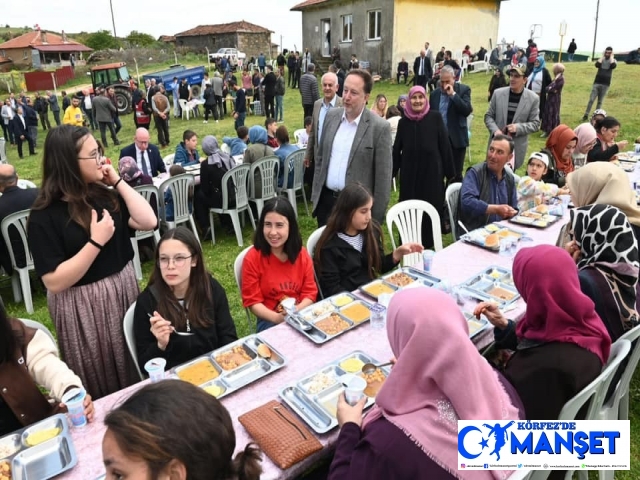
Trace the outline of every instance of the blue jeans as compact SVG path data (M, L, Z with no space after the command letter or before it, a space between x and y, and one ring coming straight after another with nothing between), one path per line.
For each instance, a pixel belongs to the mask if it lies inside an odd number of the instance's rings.
M115 129L116 134L121 130L122 126L119 116L115 116L113 119L113 122Z
M572 62L574 57L574 54L573 53L569 53L568 56L569 61Z
M241 112L243 113L237 112L237 117L235 120L234 126L236 130L241 126L244 126L245 116L246 116L246 112Z
M274 323L263 319L258 318L257 321L257 331L258 333L273 327L277 324Z
M276 95L275 98L275 118L277 122L279 122L283 121L283 100L284 96L280 95Z

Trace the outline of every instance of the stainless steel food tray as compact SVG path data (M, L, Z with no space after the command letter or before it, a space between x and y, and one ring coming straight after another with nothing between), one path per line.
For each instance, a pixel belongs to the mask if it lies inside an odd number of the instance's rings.
M180 371L200 361L209 361L218 373L217 377L203 382L199 386L204 388L215 385L222 389L222 393L216 397L222 398L284 367L288 363L282 354L258 335L254 334L243 338L214 351L209 354L201 356L191 361L174 368L172 372L177 376ZM241 346L252 360L231 370L225 370L215 358L237 346ZM267 359L260 356L257 352L259 344L264 344L271 350L271 356Z
M511 270L500 266L491 266L486 268L463 283L460 286L473 297L482 301L492 301L502 305L511 304L519 299L520 295L514 285ZM503 298L493 289L501 289L500 293L510 296L510 298Z
M481 317L480 319L476 318L472 313L467 312L463 312L464 317L467 321L469 329L469 337L472 339L477 335L481 333L491 325L486 318Z
M372 304L348 292L342 292L307 307L296 314L294 318L287 316L285 321L293 328L315 343L320 344L326 343L334 338L343 334L369 321L369 317L361 321L356 321L341 313L358 303L370 310ZM332 314L338 314L349 326L338 333L330 334L317 327L316 323L330 316ZM350 302L340 306L335 306L339 303L339 299L350 298Z
M485 245L484 238L492 233L497 233L505 230L511 233L511 236L515 238L519 241L521 238L526 236L524 232L514 229L510 227L495 223L491 223L489 224L465 234L459 238L463 241L475 245L490 251L497 252L499 251L499 244L493 247L488 247Z
M287 405L311 427L317 434L323 434L338 426L335 410L339 396L344 391L344 387L340 382L340 377L348 373L340 366L342 362L351 358L356 358L364 363L380 364L377 360L364 352L358 350L345 355L297 381L286 386L279 391L279 395ZM334 375L336 382L315 393L309 393L309 386L317 375L322 373ZM370 407L375 401L375 397L368 397L364 408ZM391 371L387 366L380 369L387 377Z
M532 209L524 213L531 212L540 215L540 218L535 218L520 214L516 216L509 219L510 222L522 225L543 229L548 227L558 221L562 217L551 214L553 213L542 214L538 212L534 209Z
M9 461L11 465L11 479L16 480L46 480L54 477L74 467L78 460L69 429L68 421L65 414L57 414L4 437L0 439L0 445L13 447L17 449L10 455L0 458L0 461ZM55 428L61 429L58 435L35 446L28 446L26 440L31 433Z

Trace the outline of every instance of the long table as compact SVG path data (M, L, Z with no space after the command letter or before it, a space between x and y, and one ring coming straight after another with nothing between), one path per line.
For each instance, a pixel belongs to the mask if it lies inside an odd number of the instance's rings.
M271 344L285 356L288 363L284 368L226 397L221 400L233 419L236 436L236 453L242 450L251 439L244 428L237 422L238 416L273 399L278 399L278 391L285 386L319 369L323 366L341 356L355 350L363 350L381 362L391 358L392 354L385 330L374 330L367 323L321 346L314 344L285 323L260 333L261 337ZM148 381L144 381L95 402L95 420L84 428L72 428L72 436L79 459L78 465L58 478L65 479L92 480L104 473L101 444L105 429L103 422L105 415ZM453 285L463 282L489 265L512 267L512 259L459 241L435 254L432 273L438 277L449 280ZM321 459L327 457L334 446L339 432L337 428L327 434L318 436L323 449L283 472L268 457L264 456L263 465L264 472L261 478L266 480L295 478ZM555 244L561 226L568 221L568 213L564 218L544 230L507 224L511 227L525 232L533 240L527 243L531 246L541 244ZM473 339L479 349L490 344L493 330L489 328ZM516 320L522 318L526 305L520 298L514 310L506 315ZM471 311L475 302L470 302L463 309Z

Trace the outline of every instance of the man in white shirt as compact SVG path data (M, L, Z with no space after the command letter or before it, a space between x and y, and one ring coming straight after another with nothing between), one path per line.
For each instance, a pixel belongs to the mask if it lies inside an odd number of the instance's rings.
M414 85L419 85L426 89L427 82L432 76L432 69L430 59L426 55L426 51L422 49L419 56L415 59L413 67L414 73Z
M374 198L372 217L382 224L390 195L391 184L392 156L390 125L387 121L373 114L366 107L373 85L372 77L366 70L356 69L349 72L345 80L343 92L343 108L332 108L327 112L323 125L315 162L315 169L311 199L313 206L313 213L317 218L319 227L325 225L340 191L348 184L358 182L368 189Z

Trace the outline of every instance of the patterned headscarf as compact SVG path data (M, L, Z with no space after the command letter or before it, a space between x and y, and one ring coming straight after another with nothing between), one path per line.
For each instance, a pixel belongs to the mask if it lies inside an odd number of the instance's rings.
M120 175L125 182L129 183L143 175L143 174L138 167L134 157L127 156L123 157L119 160L118 168Z
M606 280L619 311L624 331L628 330L634 326L638 319L638 313L636 309L636 289L640 267L639 256L637 244L632 228L625 214L617 208L609 205L596 204L584 207L571 211L571 224L575 241L580 247L582 255L578 262L578 268L583 269L589 267L595 268Z

